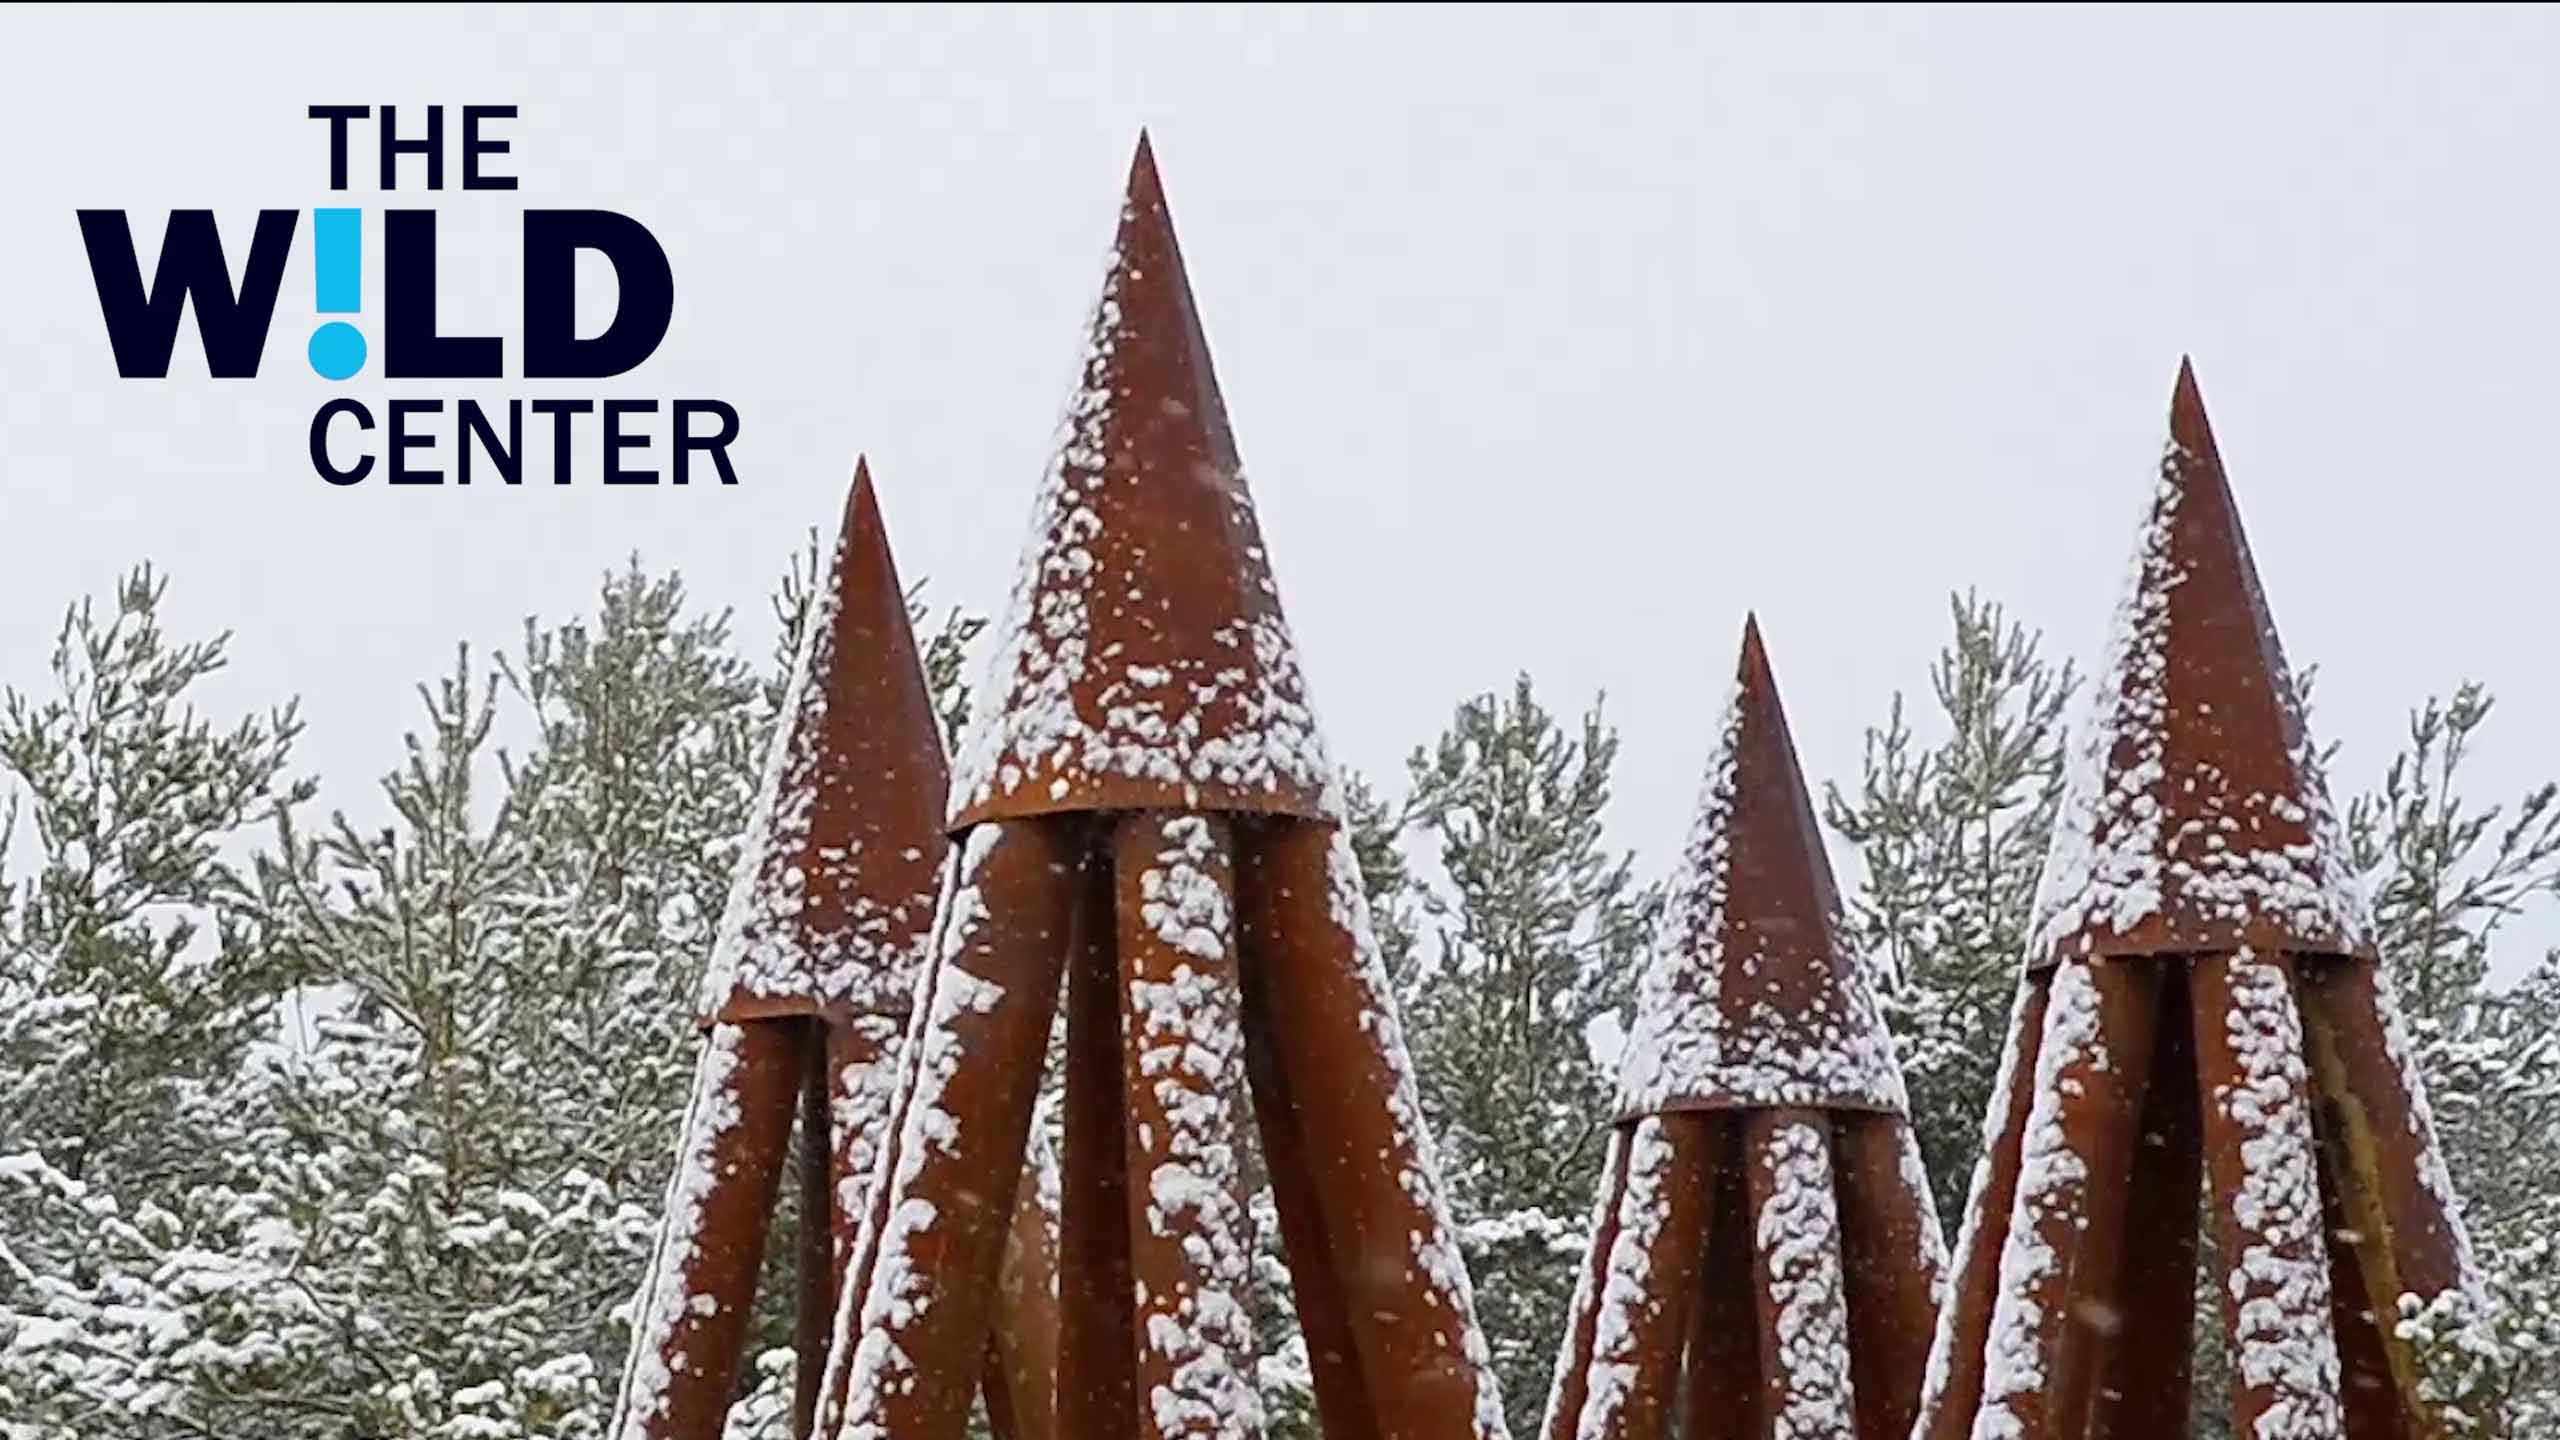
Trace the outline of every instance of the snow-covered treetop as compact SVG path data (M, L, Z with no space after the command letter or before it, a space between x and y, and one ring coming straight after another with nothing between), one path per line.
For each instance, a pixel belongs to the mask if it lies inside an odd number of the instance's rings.
M2201 950L2370 954L2366 915L2291 675L2285 662L2190 366L2182 364L2172 405L2170 435L2101 672L2068 753L2065 797L2037 897L2028 961L2042 967L2071 954L2142 954Z
M1304 689L1151 151L1142 134L1075 395L1035 505L1033 528L980 693L984 703L958 763L955 828L988 818L1080 810L1161 808L1266 812L1321 818L1317 800L1330 774Z
M1837 892L1756 620L1746 625L1736 685L1722 713L1699 808L1676 875L1653 956L1642 976L1620 1076L1620 1119L1684 1109L1774 1106L1829 1107L1907 1113L1904 1086L1863 965L1842 941Z
M935 713L866 464L859 464L840 535L822 583L814 588L751 823L699 1000L705 1018L729 1021L822 1012L904 1014L932 917L948 780Z

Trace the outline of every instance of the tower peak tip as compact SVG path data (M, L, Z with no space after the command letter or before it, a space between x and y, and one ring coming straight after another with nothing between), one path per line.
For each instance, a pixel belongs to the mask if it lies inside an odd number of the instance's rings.
M1769 686L1774 679L1765 642L1755 611L1747 611L1741 642L1738 677L1747 690Z
M2192 370L2182 362L2162 457L2106 658L2076 729L2062 810L2035 904L2029 965L2047 968L2071 956L2191 954L2248 947L2266 953L2370 956L2368 917L2303 712Z
M1147 201L1160 205L1162 201L1162 184L1149 131L1141 126L1130 163L1126 192L1127 201L1133 205Z
M866 531L879 532L883 529L879 513L876 485L868 466L867 454L858 454L853 476L847 491L843 536L848 540ZM885 534L876 541L885 548Z
M1908 1101L1868 978L1841 934L1837 888L1755 612L1746 615L1734 689L1709 761L1707 783L1672 887L1673 912L1640 981L1636 1017L1621 1068L1617 1115L1622 1121L1678 1109L1811 1108L1904 1114ZM1752 958L1727 965L1726 954Z
M2172 398L2170 419L2171 439L2182 450L2206 460L2218 476L2220 469L2219 456L2207 411L2190 357L2182 356ZM2179 479L2186 480L2188 472L2182 469Z
M960 760L952 827L1071 811L1162 809L1277 814L1324 821L1332 768L1317 735L1166 200L1142 131L1071 415L1075 429L1054 459L1034 507L1038 518L995 643L985 701Z

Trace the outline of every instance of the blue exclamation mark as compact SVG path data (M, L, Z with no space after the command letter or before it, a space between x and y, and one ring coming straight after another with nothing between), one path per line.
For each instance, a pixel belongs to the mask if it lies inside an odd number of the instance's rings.
M323 314L359 312L360 307L361 210L353 208L323 208L314 210L314 262L316 310ZM366 342L360 331L342 320L319 325L309 340L308 357L314 370L325 379L344 380L359 372L367 356Z

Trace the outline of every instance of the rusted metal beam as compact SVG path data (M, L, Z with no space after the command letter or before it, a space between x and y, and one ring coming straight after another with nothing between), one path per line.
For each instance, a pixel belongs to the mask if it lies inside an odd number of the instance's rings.
M1854 1438L1856 1409L1829 1125L1821 1111L1775 1107L1745 1112L1742 1130L1754 1227L1750 1261L1759 1340L1762 1401L1775 1434Z
M1502 1433L1500 1409L1452 1224L1436 1191L1436 1168L1383 962L1368 927L1367 905L1347 836L1336 826L1277 820L1264 825L1238 879L1249 935L1283 937L1276 952L1249 942L1244 964L1262 970L1275 1013L1289 1020L1271 1028L1277 1067L1286 1081L1313 1197L1332 1266L1331 1276L1367 1387L1369 1420L1395 1440L1437 1440Z
M2396 1317L2375 1309L2375 1283L2368 1278L2360 1249L2364 1239L2336 1180L2352 1164L2342 1156L2335 1124L2324 1116L2333 1110L2321 1095L2315 1070L2315 1129L2322 1134L2322 1226L2330 1276L2331 1311L2340 1367L2339 1390L2345 1423L2344 1440L2405 1440L2429 1434L2429 1427L2395 1370L2395 1354L2386 1329Z
M2115 1284L2124 1228L2123 1206L2138 1151L2138 1123L2158 1018L2156 973L2148 962L2072 960L2058 968L2050 994L2033 1100L2021 1148L2021 1171L1990 1333L1990 1353L2010 1360L1987 1371L1983 1410L2005 1416L2021 1440L2084 1434L2107 1351L2122 1333L2122 1308Z
M998 1296L983 1394L995 1440L1047 1440L1069 1433L1060 1429L1056 1417L1059 1353L1058 1243L1059 1173L1056 1158L1036 1118L1030 1134L1029 1152L999 1275Z
M1622 1124L1611 1164L1616 1199L1607 1225L1608 1247L1594 1252L1596 1292L1591 1299L1591 1334L1581 1372L1572 1383L1582 1397L1570 1415L1560 1411L1549 1417L1549 1435L1661 1435L1677 1413L1683 1355L1706 1261L1707 1215L1717 1116L1708 1112L1681 1112Z
M837 1164L832 1117L832 1078L826 1021L813 1017L803 1022L801 1099L799 1123L798 1272L794 1333L795 1366L792 1430L795 1440L805 1440L812 1434L824 1384L824 1361L835 1311Z
M1712 1156L1705 1267L1686 1346L1678 1440L1772 1440L1775 1418L1763 1380L1757 1280L1751 1257L1758 1248L1742 1113L1714 1112L1709 1115L1709 1143Z
M1268 969L1245 965L1240 976L1250 1093L1302 1337L1307 1348L1314 1396L1328 1440L1378 1440L1385 1433L1374 1411L1339 1277L1341 1270L1316 1194L1317 1174L1297 1118L1298 1106L1279 1061L1278 1027L1298 1022L1275 1015ZM1240 916L1249 953L1272 953L1281 947L1279 936L1255 928L1268 907L1242 903ZM1259 867L1249 867L1240 887L1250 884Z
M1077 855L1056 824L1001 822L978 827L965 837L939 925L941 936L912 1044L916 1049L885 1197L886 1218L854 1328L838 1436L953 1440L962 1435L982 1371L1007 1233L1011 1228L1071 920Z
M1114 827L1113 862L1118 888L1120 990L1126 1090L1130 1267L1137 1299L1134 1330L1140 1436L1150 1439L1259 1436L1261 1407L1247 1307L1251 1280L1250 1231L1236 1105L1245 1085L1234 902L1232 825L1223 816L1141 811L1120 818Z
M2053 973L2048 971L2025 980L2016 1001L1985 1126L1984 1143L1970 1186L1966 1213L1955 1249L1947 1297L1943 1302L1913 1434L1914 1440L1969 1440L1983 1399L1993 1318L2002 1290L2002 1259L2008 1248L2030 1115L2038 1092L2032 1079L2040 1070Z
M2156 973L2159 1013L2124 1213L2116 1304L2116 1342L2108 1346L2088 1432L2095 1440L2185 1440L2192 1431L2195 1288L2202 1178L2201 1119L2190 991L2183 964L2162 964Z
M613 1415L617 1440L690 1440L719 1434L734 1393L770 1221L787 1164L793 1115L809 1061L806 1023L718 1022L708 1030L666 1200L659 1242L636 1302L634 1340Z
M1906 1440L1911 1434L1926 1373L1931 1334L1946 1281L1947 1260L1939 1222L1915 1135L1908 1121L1872 1112L1840 1111L1825 1115L1837 1170L1836 1187L1857 1433Z
M2449 1291L2477 1293L2479 1280L2405 1029L2386 979L2374 965L2311 959L2296 963L2301 1014L2325 1139L2326 1177L2335 1195L2360 1285L2349 1313L2383 1340L2390 1336L2402 1294L2430 1297ZM2438 1431L2420 1398L2414 1358L2403 1344L2385 1343L2389 1369L2400 1405L2421 1437Z
M1129 1174L1116 906L1118 882L1107 854L1091 853L1080 882L1069 952L1063 1066L1063 1181L1060 1205L1061 1301L1057 1407L1061 1436L1137 1434L1134 1286L1130 1265Z
M834 1154L831 1233L831 1290L834 1300L827 1354L831 1359L839 1350L834 1333L843 1325L849 1301L868 1281L870 1253L885 1221L885 1188L874 1183L894 1149L894 1104L900 1088L906 1021L873 1014L831 1023L826 1027L828 1064L832 1075L831 1130ZM824 1432L831 1407L841 1399L842 1374L822 1362L817 1430Z
M2198 959L2192 971L2206 1163L2212 1180L2210 1209L2229 1280L2222 1290L2234 1357L2230 1416L2235 1434L2337 1434L2343 1426L2318 1178L2318 1150L2312 1130L2309 1076L2288 961L2244 951Z

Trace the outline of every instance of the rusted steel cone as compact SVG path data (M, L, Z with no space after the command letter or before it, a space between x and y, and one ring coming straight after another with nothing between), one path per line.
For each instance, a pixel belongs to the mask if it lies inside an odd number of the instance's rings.
M1091 811L1215 811L1325 818L1321 797L1332 776L1311 712L1148 142L1142 136L1087 346L1080 389L1069 401L1057 452L1035 502L1034 526L989 672L988 710L959 757L953 824Z
M1739 668L1657 950L1643 977L1621 1075L1618 1130L1594 1215L1594 1235L1548 1406L1547 1438L1785 1436L1903 1440L1915 1410L1944 1261L1936 1216L1908 1122L1903 1084L1863 966L1838 937L1838 897L1756 622L1746 625Z
M1315 727L1149 146L1142 135L1085 357L955 784L954 834L1049 846L1051 878L943 917L1041 980L920 1022L914 1081L882 1205L886 1238L836 1348L845 1399L827 1417L838 1440L955 1440L966 1417L938 1379L975 1352L988 1275L949 1217L971 1194L1012 1193L1030 1101L1008 1088L1038 1067L1059 974L1066 976L1065 1145L1059 1239L1058 1430L1077 1436L1252 1436L1261 1426L1249 1329L1238 1079L1250 1085L1316 1361L1326 1432L1345 1437L1486 1437L1503 1432L1385 984L1353 876L1346 904L1332 770ZM939 966L966 968L947 940Z
M633 1349L610 1433L622 1439L713 1440L732 1400L765 1241L797 1109L803 1122L804 1158L797 1429L807 1434L813 1420L835 1306L835 1276L850 1260L866 1194L862 1182L886 1129L895 1055L920 967L945 845L940 823L947 781L939 733L866 463L859 466L827 571L815 583L750 832L700 997L708 1037L656 1255L641 1292Z
M2436 1436L2406 1348L2389 1334L2401 1297L2473 1286L2469 1254L2322 778L2190 367L2180 367L2170 437L2091 710L2076 736L2062 813L2038 896L2028 967L1958 1251L1955 1297L1942 1318L1916 1440L2186 1435L2197 1202L2216 1231L2232 1351L2234 1432L2296 1439Z

